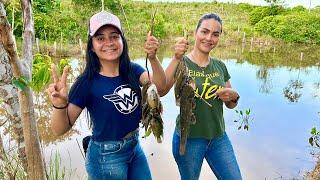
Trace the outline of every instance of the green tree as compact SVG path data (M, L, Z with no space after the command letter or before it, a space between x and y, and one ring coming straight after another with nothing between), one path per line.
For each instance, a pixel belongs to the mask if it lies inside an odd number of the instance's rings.
M34 12L35 13L49 13L53 11L54 10L59 9L61 4L61 0L33 0L33 4L32 4Z
M306 8L302 7L304 6L298 5L300 6L293 7L291 11L294 12L306 11Z
M266 17L271 16L273 16L281 14L283 11L284 13L284 8L281 6L272 6L264 7L260 6L258 7L257 7L253 10L250 12L249 17L250 24L254 25Z
M23 60L21 61L18 56L15 46L15 42L12 36L12 30L6 18L6 13L3 6L2 1L0 1L0 12L1 22L0 20L1 31L0 31L4 48L8 53L6 53L10 56L9 60L12 70L15 79L30 79L32 71L32 41L34 29L33 25L33 17L31 5L31 1L27 0L21 0L21 4L23 11L24 26L23 35ZM20 116L22 121L23 129L23 133L25 141L26 154L27 160L27 175L28 175L27 179L45 179L44 166L40 145L37 127L35 118L34 114L33 103L33 97L31 89L28 87L23 90L19 91Z
M94 10L100 9L101 11L102 7L101 9L102 4L102 0L72 0L75 6L86 6L87 8L90 7L90 9L96 9ZM119 12L119 0L104 0L104 8L106 8L110 10L114 13Z
M284 2L284 0L263 0L268 3L272 6L282 6Z

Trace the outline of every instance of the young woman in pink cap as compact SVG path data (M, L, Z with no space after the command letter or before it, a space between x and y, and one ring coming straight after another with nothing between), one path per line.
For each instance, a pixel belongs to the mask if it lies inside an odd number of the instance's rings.
M86 108L89 113L92 126L92 135L86 156L86 168L89 178L93 180L98 179L132 179L147 180L151 179L151 175L147 160L138 140L138 129L142 111L140 103L141 99L141 92L140 87L142 83L148 80L147 72L139 65L130 61L127 43L118 17L108 12L102 11L92 16L90 19L86 58L86 66L83 72L72 86L68 95L67 82L68 69L66 67L60 79L56 74L54 65L52 68L54 83L51 84L47 90L54 108L51 119L51 126L54 134L61 135L67 132L73 125L84 108ZM144 48L152 67L153 73L152 80L155 84L161 96L166 85L166 77L156 54L159 45L158 41L155 37L148 35Z

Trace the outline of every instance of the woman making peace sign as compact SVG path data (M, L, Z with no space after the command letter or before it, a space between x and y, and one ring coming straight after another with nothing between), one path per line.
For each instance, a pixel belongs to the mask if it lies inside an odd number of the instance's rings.
M72 86L68 96L68 89L66 83L68 72L66 67L60 79L57 75L54 65L52 68L52 73L54 81L48 88L48 93L54 108L51 119L51 124L54 134L61 135L67 132L72 126L84 108L88 110L93 127L92 137L90 141L86 158L86 169L90 179L134 179L151 179L151 175L146 158L139 144L138 137L138 130L141 117L141 107L140 103L141 97L140 85L144 82L148 80L147 72L140 66L130 61L127 44L118 17L108 12L103 11L94 15L90 18L89 31L86 56L86 66L84 72L80 75ZM151 64L154 75L152 79L161 95L166 84L165 74L157 57L156 52L159 46L157 39L149 34L145 46L145 51Z

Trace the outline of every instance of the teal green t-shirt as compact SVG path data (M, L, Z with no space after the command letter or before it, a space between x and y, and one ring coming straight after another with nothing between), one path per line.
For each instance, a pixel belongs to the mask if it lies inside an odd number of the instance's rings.
M211 107L204 102L199 98L196 99L196 106L194 112L196 119L196 123L191 125L190 124L190 128L188 137L193 138L200 138L213 139L211 138L222 136L225 131L225 125L223 115L223 102L219 99L214 96L214 94L217 90L225 87L225 82L229 80L230 76L225 65L222 61L210 57L210 63L205 67L200 67L189 59L186 55L184 59L189 70L189 75L195 79L196 85L196 93L198 94L209 103L213 106ZM177 118L177 128L179 128L179 115Z

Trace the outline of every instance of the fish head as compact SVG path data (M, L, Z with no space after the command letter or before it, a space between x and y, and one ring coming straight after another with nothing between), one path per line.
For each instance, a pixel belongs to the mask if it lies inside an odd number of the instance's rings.
M156 108L158 106L160 99L159 101L159 97L157 89L155 85L156 84L151 84L149 88L147 90L147 101L148 105L152 108Z

